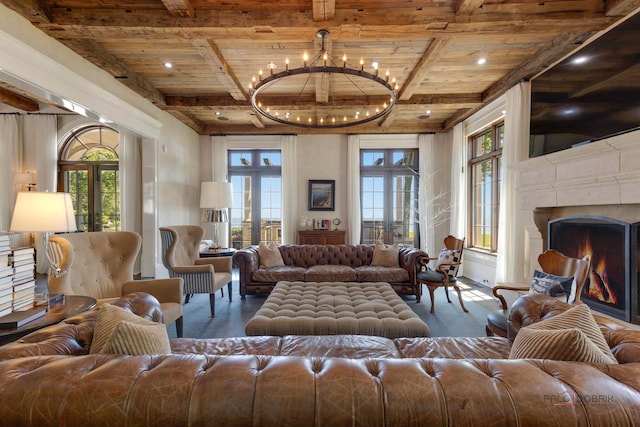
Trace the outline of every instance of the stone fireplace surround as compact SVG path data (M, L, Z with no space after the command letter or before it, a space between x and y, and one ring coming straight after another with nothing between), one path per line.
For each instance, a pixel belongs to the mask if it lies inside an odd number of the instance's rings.
M631 223L640 222L640 131L636 131L540 157L528 159L518 164L517 171L518 204L521 220L525 228L524 245L527 262L525 273L530 277L537 264L537 256L547 248L547 220L565 216L592 215L607 217Z

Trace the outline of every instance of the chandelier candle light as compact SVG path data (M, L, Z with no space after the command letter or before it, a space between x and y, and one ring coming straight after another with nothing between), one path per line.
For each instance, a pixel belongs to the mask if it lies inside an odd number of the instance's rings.
M310 61L306 51L303 56L303 66L298 68L289 68L289 58L285 59L285 71L275 72L277 66L273 61L266 66L271 71L267 77L263 76L263 71L259 70L257 79L255 75L249 85L252 106L260 114L266 118L285 125L307 128L340 128L364 124L380 118L388 114L396 102L398 91L398 85L394 77L390 80L388 70L383 78L378 76L379 67L377 62L372 63L373 73L364 70L364 59L360 59L358 68L349 68L346 53L342 57L342 65L337 65L325 47L325 42L329 35L329 30L319 30L317 34L322 40L322 46L317 55ZM284 88L296 88L298 95L287 106L275 107L278 100L283 98ZM338 100L342 104L354 105L356 109L349 111L338 105ZM336 95L339 89L341 99ZM312 94L315 85L315 96Z

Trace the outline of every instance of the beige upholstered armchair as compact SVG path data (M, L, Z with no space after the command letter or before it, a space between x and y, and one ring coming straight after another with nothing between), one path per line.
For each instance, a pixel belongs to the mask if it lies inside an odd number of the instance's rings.
M174 226L160 227L163 252L163 263L168 270L170 277L181 277L184 281L185 303L188 303L190 296L195 293L209 293L211 317L215 316L215 295L216 291L223 288L227 283L229 302L232 298L232 257L206 258L199 258L199 251L200 245L205 233L204 227L197 225Z
M52 259L64 272L60 277L50 272L48 285L50 294L58 293L68 295L82 295L96 298L99 304L113 300L134 292L143 292L153 295L161 304L164 324L169 324L175 321L177 336L183 337L182 279L173 279L133 280L133 267L141 246L141 236L134 232L121 231L119 232L90 232L63 234L51 236L49 252Z

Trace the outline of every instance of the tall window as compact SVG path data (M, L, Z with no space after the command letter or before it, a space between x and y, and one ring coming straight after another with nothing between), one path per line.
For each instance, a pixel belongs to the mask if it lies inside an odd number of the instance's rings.
M499 192L502 179L502 164L501 157L504 140L504 124L497 124L480 134L472 136L470 140L470 148L471 152L469 166L471 181L470 185L471 189L470 194L471 246L493 252L497 250L499 203Z
M232 247L238 249L263 242L280 244L282 240L282 191L281 168L281 154L279 150L244 150L240 151L230 150L228 156L228 167L229 177L233 187L233 204L230 222Z
M59 154L58 191L71 192L78 230L87 231L119 231L121 226L120 211L119 169L118 165L119 155L119 133L112 129L104 126L96 126L92 125L79 128L70 133L63 143Z
M410 246L419 246L418 209L418 149L407 149L401 150L387 149L385 150L361 150L361 187L362 243L371 244L380 241L387 243L397 243Z

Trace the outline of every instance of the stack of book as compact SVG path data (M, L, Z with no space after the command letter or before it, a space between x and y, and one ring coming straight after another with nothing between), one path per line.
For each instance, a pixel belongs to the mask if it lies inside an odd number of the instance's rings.
M14 248L9 257L9 261L13 269L13 311L18 311L32 308L34 303L35 283L35 251L33 247Z
M9 261L9 257L11 254L9 234L0 234L0 316L4 316L12 311L13 293L13 268Z

